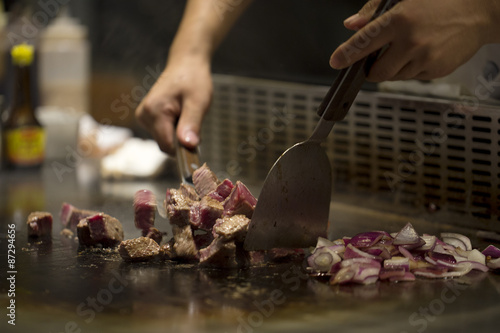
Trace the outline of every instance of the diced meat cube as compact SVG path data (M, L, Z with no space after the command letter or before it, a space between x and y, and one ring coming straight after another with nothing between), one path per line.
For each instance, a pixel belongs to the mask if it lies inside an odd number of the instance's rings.
M47 212L32 212L27 219L28 232L28 236L33 237L45 237L51 235L52 229L53 218L51 214Z
M140 229L144 230L148 230L154 226L156 207L156 198L153 192L149 190L143 189L145 190L140 190L135 193L133 205L134 205L134 218L135 226Z
M222 202L229 196L231 192L234 187L234 184L228 179L226 179L220 183L215 190L209 193L208 196L209 196L218 201Z
M117 245L122 241L124 236L123 232L122 225L117 219L106 214L101 213L84 218L78 223L77 228L78 239L80 244L86 246L93 246L99 244L105 247L113 247Z
M127 240L121 242L119 248L119 253L125 261L147 261L156 258L160 253L160 247L157 242L150 238L146 237L141 237Z
M208 232L200 233L200 231L197 231L197 232L193 234L193 237L197 248L200 249L204 248L211 244L214 238L211 232L212 231Z
M203 197L217 188L219 181L217 177L208 167L205 162L202 166L193 172L193 181L196 191L200 197Z
M80 220L89 216L95 215L100 212L89 210L79 209L72 205L67 203L63 203L60 214L60 219L63 226L72 230L75 231Z
M215 224L213 228L213 233L214 237L220 236L219 237L226 241L230 241L234 240L237 242L243 242L246 236L246 235L250 221L251 220L244 215L239 214L241 215L228 216L218 219Z
M153 239L155 241L160 245L163 237L163 233L156 228L152 227L148 229L150 230L143 230L143 236L149 238Z
M174 238L171 238L167 243L162 245L160 249L160 254L164 260L165 259L169 260L175 258L175 252L173 248L173 246L175 242Z
M189 225L190 221L190 213L191 207L195 202L181 193L181 191L174 189L168 189L165 202L165 208L168 219L169 217L170 224L180 226L180 227L184 226Z
M186 184L181 184L179 190L184 197L191 199L191 200L196 201L200 200L200 198L196 191L194 187Z
M192 230L190 225L180 227L176 225L173 225L172 228L174 236L174 241L173 249L175 253L175 257L180 259L193 260L198 259L199 254L193 236Z
M201 250L200 251L200 264L203 265L219 267L237 267L236 254L236 246L234 242L228 242L221 238L217 236L209 246Z
M205 230L211 230L217 219L221 217L223 213L224 209L222 203L214 199L207 195L208 196L203 197L200 202L196 202L191 206L190 215L190 222L193 227Z
M228 196L224 202L224 216L230 216L239 214L243 214L249 218L251 218L253 214L257 200L243 183L239 181L237 181L229 196Z

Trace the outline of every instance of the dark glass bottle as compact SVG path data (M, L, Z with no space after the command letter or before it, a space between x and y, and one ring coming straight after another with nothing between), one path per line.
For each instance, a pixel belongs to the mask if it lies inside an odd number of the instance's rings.
M3 155L4 165L8 168L18 169L33 168L38 168L43 164L45 153L45 131L35 115L35 109L32 102L31 87L31 75L30 70L33 59L33 47L26 44L21 44L13 47L11 54L14 67L14 83L12 100L8 115L3 125Z

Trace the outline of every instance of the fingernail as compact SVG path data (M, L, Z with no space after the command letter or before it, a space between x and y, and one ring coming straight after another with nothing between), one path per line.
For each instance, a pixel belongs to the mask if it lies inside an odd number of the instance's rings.
M185 131L184 138L185 142L190 144L194 146L196 146L199 144L199 140L198 136L192 131L190 130L186 132Z
M351 25L357 21L360 17L359 13L357 13L344 20L344 25L347 26Z

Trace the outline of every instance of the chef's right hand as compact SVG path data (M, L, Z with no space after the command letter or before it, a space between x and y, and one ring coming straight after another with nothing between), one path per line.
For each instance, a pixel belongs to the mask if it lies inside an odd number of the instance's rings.
M170 61L158 79L137 108L135 113L138 120L152 135L157 142L161 150L175 156L174 135L176 135L181 144L189 148L195 148L200 143L200 131L203 118L209 107L213 89L210 72L210 60L199 57L183 57L182 59Z

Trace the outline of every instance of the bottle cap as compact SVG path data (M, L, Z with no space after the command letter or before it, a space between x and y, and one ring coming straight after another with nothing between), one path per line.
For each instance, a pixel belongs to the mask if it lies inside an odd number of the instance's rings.
M11 51L12 60L15 65L25 66L29 66L31 64L33 60L34 48L33 46L25 43L22 44L14 45Z

